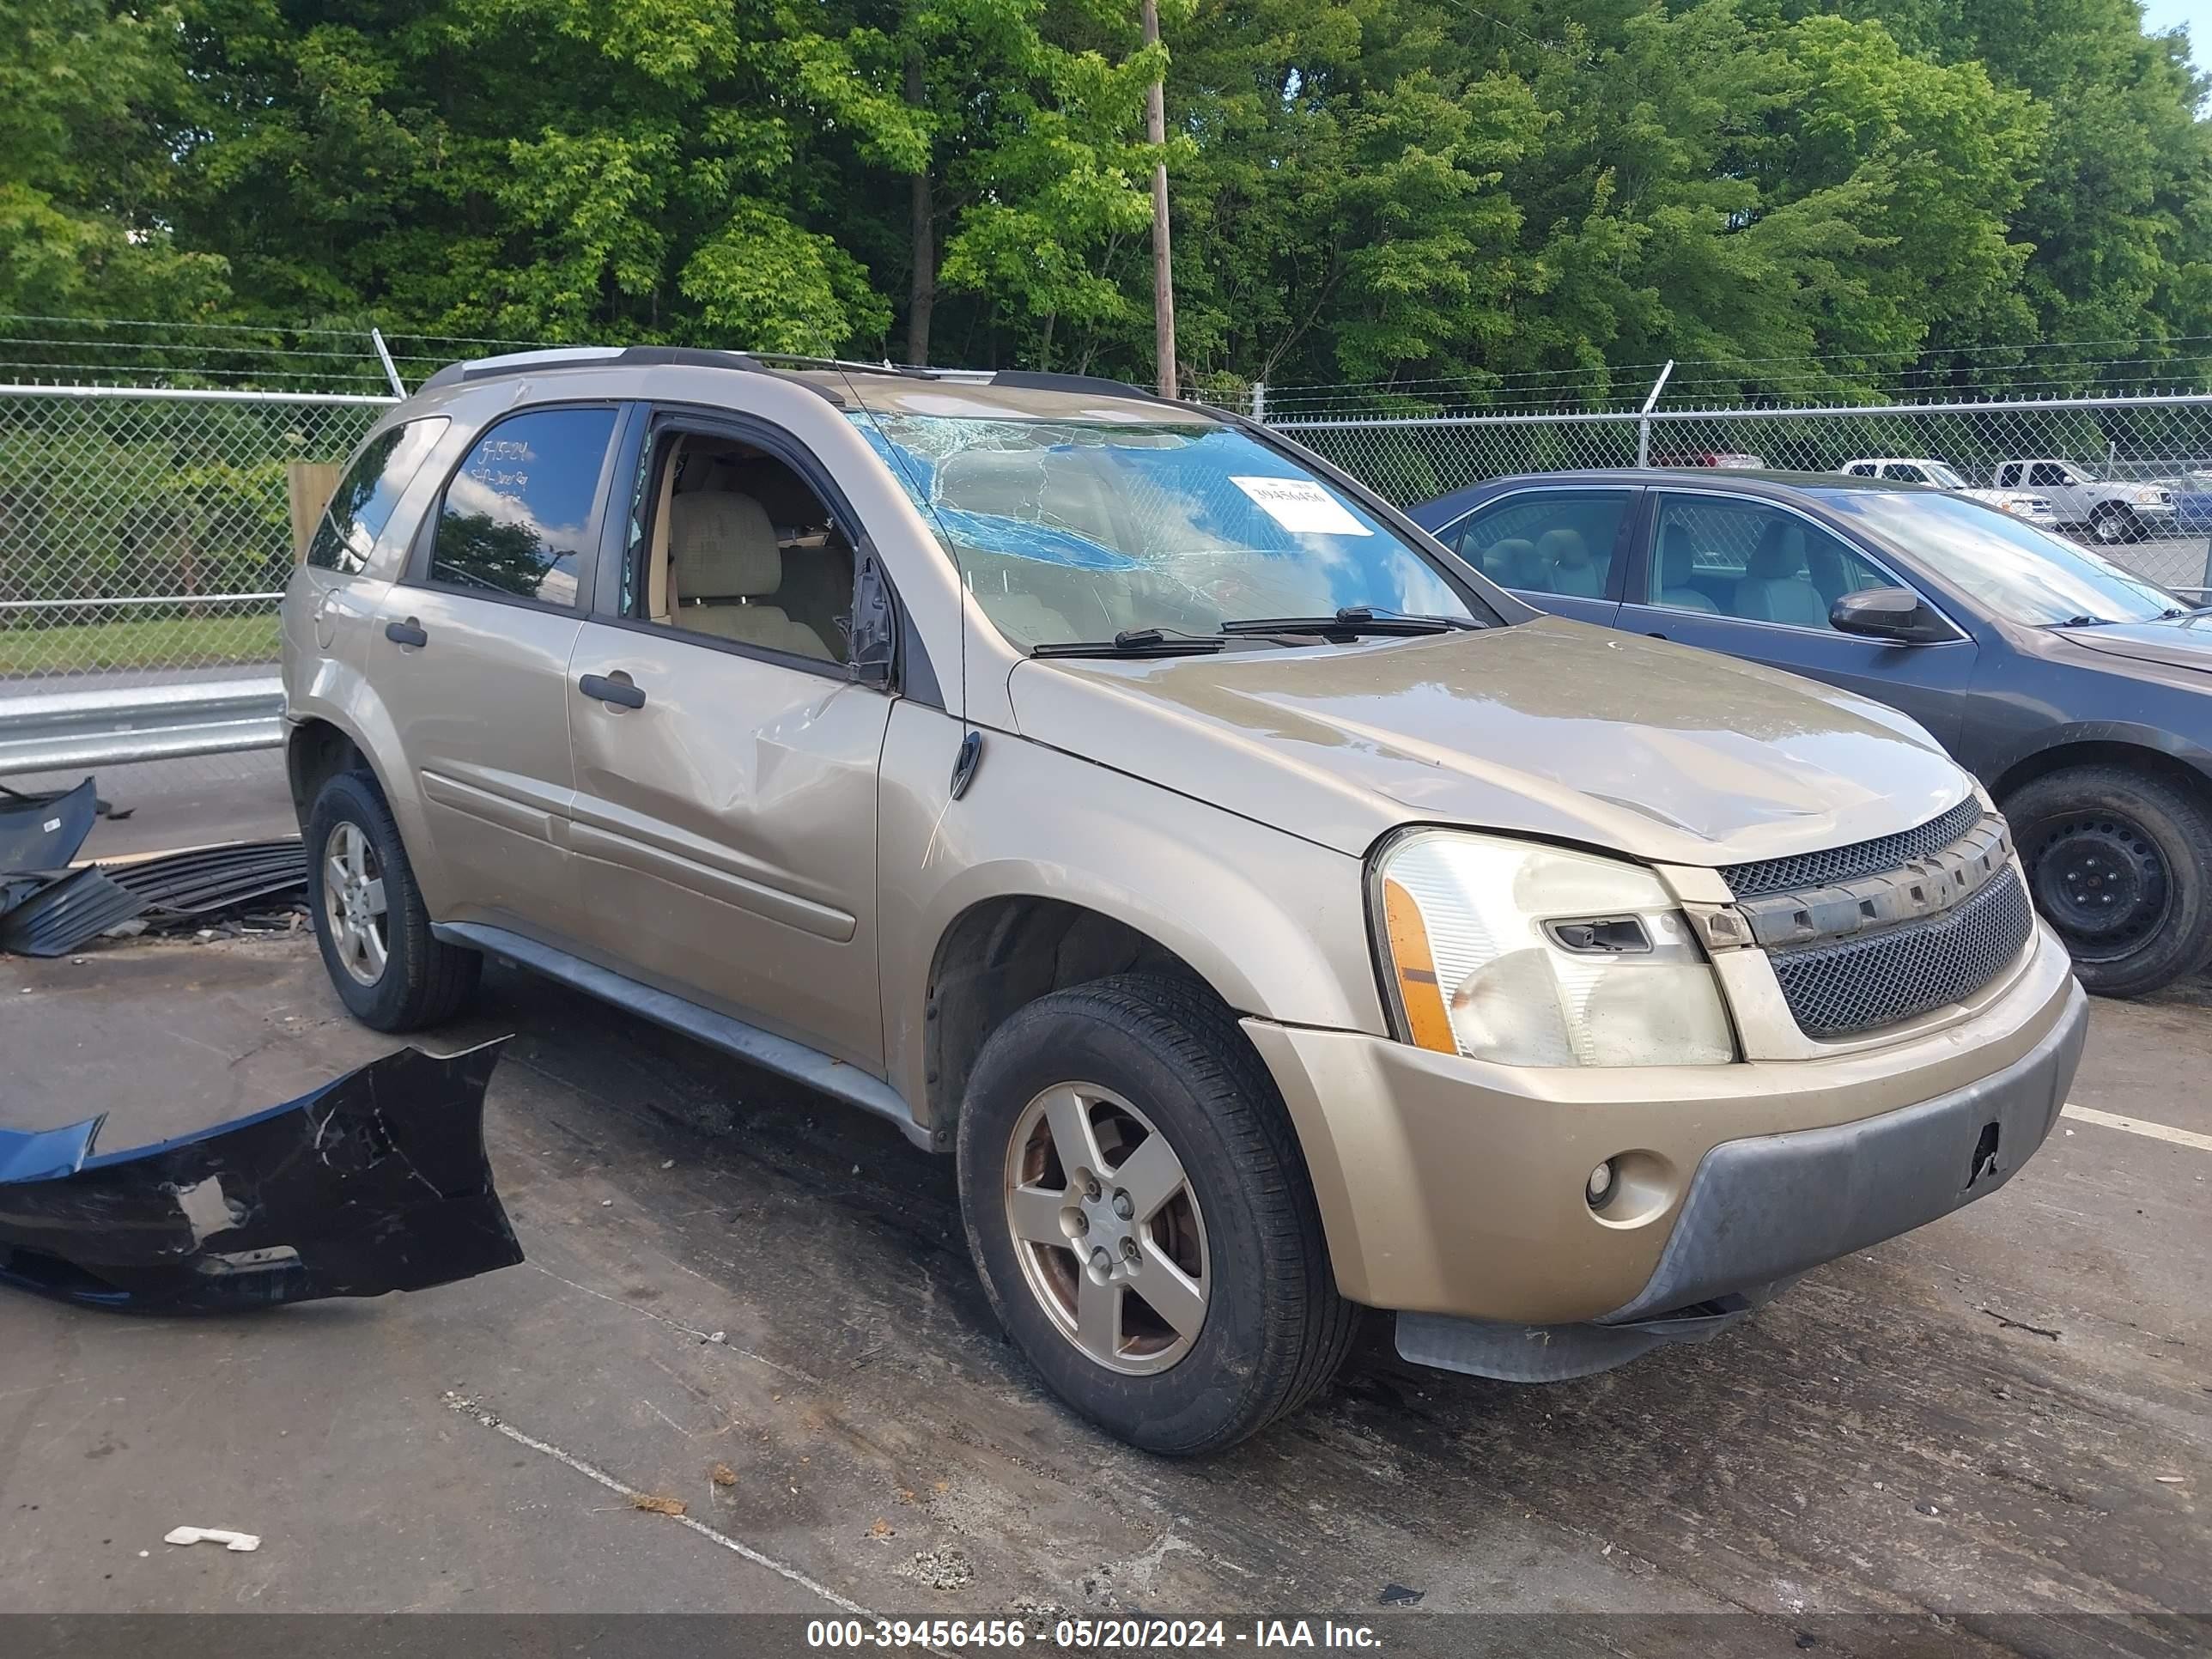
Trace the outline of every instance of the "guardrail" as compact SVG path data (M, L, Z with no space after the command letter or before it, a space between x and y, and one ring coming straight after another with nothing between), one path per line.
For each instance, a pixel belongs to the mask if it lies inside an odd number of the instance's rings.
M281 679L270 677L167 685L0 696L0 775L68 770L134 762L234 753L282 745L283 698Z

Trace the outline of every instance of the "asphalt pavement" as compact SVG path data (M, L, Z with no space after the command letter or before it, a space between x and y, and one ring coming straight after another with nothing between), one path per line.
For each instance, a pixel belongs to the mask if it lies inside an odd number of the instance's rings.
M2144 1005L2097 1004L2073 1115L2001 1193L1906 1237L1825 1267L1734 1333L1579 1382L1528 1389L1415 1370L1394 1358L1380 1330L1318 1404L1229 1455L1201 1463L1158 1461L1110 1442L1063 1413L1001 1340L966 1261L950 1169L863 1116L544 982L500 970L479 1010L426 1045L442 1050L514 1032L488 1095L488 1140L526 1264L425 1293L199 1320L120 1317L0 1294L0 1611L868 1612L946 1616L1358 1614L1405 1652L1472 1652L1470 1613L1524 1615L1516 1651L1685 1654L2201 1652L2207 1629L2159 1616L2212 1613L2212 1302L2203 1290L2212 1244L2212 1003L2201 987ZM397 1045L344 1018L307 936L103 946L53 963L0 957L1 1121L43 1127L107 1111L102 1146L117 1149L280 1102ZM253 1554L161 1542L180 1522L259 1533ZM679 1501L682 1519L635 1507L638 1496Z

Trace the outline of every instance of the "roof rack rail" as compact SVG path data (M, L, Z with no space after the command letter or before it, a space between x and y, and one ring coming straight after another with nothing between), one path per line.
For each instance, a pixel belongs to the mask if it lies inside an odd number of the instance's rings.
M1163 402L1157 395L1131 383L1102 377L1034 371L1001 370L992 375L988 384L1009 388L1082 392Z
M665 345L602 346L584 345L551 348L462 361L447 365L426 380L416 391L426 391L467 380L488 380L532 372L611 365L714 368L753 373L802 385L842 408L846 400L833 389L797 377L771 364L784 363L817 367L831 366L830 361L781 354L759 355L736 350Z

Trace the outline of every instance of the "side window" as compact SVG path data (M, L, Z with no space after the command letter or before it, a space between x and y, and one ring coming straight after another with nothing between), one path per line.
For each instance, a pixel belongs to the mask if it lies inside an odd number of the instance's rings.
M502 594L561 606L574 606L578 597L578 574L590 540L592 508L617 413L611 407L542 410L502 420L478 440L447 488L435 532L429 570L431 580L468 590Z
M2030 470L2029 487L2064 487L2073 482L2064 468L2051 463L2039 463Z
M1847 476L1871 477L1879 476L1879 468L1872 462L1858 462L1850 465L1844 470Z
M623 616L678 631L823 663L852 663L856 556L846 528L799 471L761 447L723 434L663 431L656 439L648 465L640 469L621 598Z
M1928 479L1923 470L1918 466L1909 463L1899 463L1891 465L1887 470L1886 475L1888 478L1899 481L1922 483L1927 483Z
M1649 579L1650 603L1668 608L1826 629L1832 604L1847 593L1896 584L1893 576L1842 539L1790 512L1753 500L1668 495L1660 502Z
M449 423L443 416L402 423L378 434L363 448L340 480L319 522L306 556L309 565L349 574L360 574L404 492Z
M1517 494L1474 514L1452 540L1456 551L1500 585L1520 590L1595 599L1606 595L1618 531L1634 496L1625 490L1538 489Z

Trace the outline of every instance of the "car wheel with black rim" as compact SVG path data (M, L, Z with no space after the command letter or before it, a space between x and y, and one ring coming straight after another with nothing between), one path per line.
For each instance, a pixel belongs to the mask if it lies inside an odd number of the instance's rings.
M1336 1371L1357 1328L1358 1310L1336 1291L1310 1182L1279 1094L1227 1009L1202 988L1155 975L1122 975L1050 994L1012 1014L986 1042L969 1081L957 1128L959 1178L966 1231L987 1293L1006 1330L1049 1386L1074 1408L1117 1437L1151 1451L1191 1455L1232 1445L1308 1401Z
M2212 816L2201 793L2154 773L2100 764L2051 772L2021 787L2004 801L2037 908L2067 945L2083 987L2101 995L2130 996L2150 992L2204 966L2212 955Z
M340 999L356 1018L376 1030L399 1033L436 1024L455 1014L476 990L483 962L477 953L441 943L432 936L427 912L390 810L372 777L350 771L334 775L324 784L309 814L304 836L309 860L308 906L326 969Z

